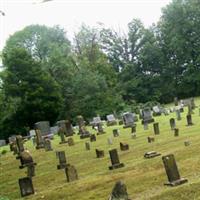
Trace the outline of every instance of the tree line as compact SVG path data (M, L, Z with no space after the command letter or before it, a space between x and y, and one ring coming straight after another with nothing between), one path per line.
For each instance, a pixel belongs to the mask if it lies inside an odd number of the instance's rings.
M139 19L133 19L128 25L128 32L123 34L102 25L97 28L82 25L71 42L67 37L65 31L60 26L50 27L39 25L30 25L10 36L2 53L3 70L0 74L0 137L5 138L13 134L25 134L37 121L48 120L53 124L56 120L68 118L74 121L75 117L80 114L89 119L97 115L103 116L114 112L118 113L129 110L140 103L151 102L166 103L172 101L175 96L182 98L200 95L200 5L198 0L174 0L169 5L163 8L161 17L158 23L146 29Z

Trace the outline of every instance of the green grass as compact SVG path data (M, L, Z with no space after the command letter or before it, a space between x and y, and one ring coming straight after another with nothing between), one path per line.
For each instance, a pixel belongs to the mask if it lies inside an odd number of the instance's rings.
M26 142L25 147L30 150L34 160L37 164L36 169L36 175L33 179L35 194L28 197L25 199L66 200L106 200L108 197L116 181L120 180L124 181L127 187L131 199L138 200L196 200L200 198L200 119L198 107L193 115L192 114L194 126L186 127L186 120L187 108L185 108L181 121L175 121L179 130L179 137L174 137L173 133L170 129L169 120L172 117L176 117L174 112L168 116L155 117L155 121L159 122L160 130L160 135L155 135L155 142L151 144L147 143L147 137L153 135L153 125L149 124L149 130L144 131L140 122L137 123L137 139L131 139L131 128L124 129L120 126L106 127L106 134L97 136L97 141L92 143L90 152L85 150L85 142L90 139L80 140L78 135L74 136L75 146L70 147L66 144L59 145L60 140L57 135L52 142L53 152L46 152L43 150L35 150L31 141ZM6 148L8 152L0 157L0 200L7 199L21 199L18 183L18 179L26 176L26 169L19 169L19 162L10 151L8 146L0 148L0 152ZM143 156L145 152L154 150L164 155L171 153L175 155L176 160L181 176L188 179L188 183L173 188L162 185L168 180L162 162L161 156L151 159L144 159ZM54 153L58 150L65 150L68 162L76 167L79 176L79 180L67 184L64 170L56 170L58 162ZM108 168L110 161L108 151L113 148L117 148L119 153L120 161L124 163L125 167L111 171ZM112 135L112 129L119 128L121 133L119 137L113 139L113 145L107 145L107 138ZM120 151L119 144L120 140L129 144L130 150L124 152ZM95 148L103 149L105 152L105 158L96 159ZM184 140L191 140L191 145L187 147L184 146ZM200 101L196 99L196 104L199 105ZM94 133L96 131L89 129Z

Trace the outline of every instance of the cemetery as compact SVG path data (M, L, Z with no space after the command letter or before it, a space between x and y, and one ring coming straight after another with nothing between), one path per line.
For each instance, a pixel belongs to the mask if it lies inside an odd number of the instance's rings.
M192 199L200 195L199 189L200 185L200 167L199 169L200 137L199 133L200 127L200 119L198 107L192 110L192 115L188 118L188 109L187 106L181 114L181 119L177 120L177 111L175 110L168 115L159 115L154 119L154 123L148 122L148 129L145 129L141 122L143 119L134 122L134 126L127 127L125 128L123 124L119 125L115 123L106 125L107 122L101 122L105 130L105 134L98 134L98 130L83 123L83 117L76 121L80 128L72 130L75 133L68 138L64 132L59 130L54 134L53 139L43 138L41 131L36 128L36 142L35 146L31 139L27 140L20 136L16 136L16 140L12 139L9 145L0 147L0 152L7 150L6 154L0 156L0 180L1 196L6 199L19 199L27 197L29 199L45 199L49 200L58 199L79 199L83 200L94 199L102 200L109 199L149 199L153 200L160 199L181 199L185 200ZM90 137L81 138L79 132L82 126L90 133ZM195 98L196 105L200 105L200 98ZM166 105L166 109L175 105ZM17 152L13 145L13 144L17 145ZM131 136L135 133L135 137Z

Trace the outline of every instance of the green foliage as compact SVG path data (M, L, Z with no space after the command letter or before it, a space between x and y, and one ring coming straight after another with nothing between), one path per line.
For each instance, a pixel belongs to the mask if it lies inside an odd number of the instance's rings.
M3 149L5 150L2 150L1 154L4 155L7 153L7 150Z

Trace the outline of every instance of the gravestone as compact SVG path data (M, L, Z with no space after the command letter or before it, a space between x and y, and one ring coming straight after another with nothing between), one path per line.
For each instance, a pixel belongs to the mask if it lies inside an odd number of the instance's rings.
M58 134L59 128L58 126L52 126L54 127L50 127L50 131L51 135L53 135Z
M176 128L174 130L174 135L175 137L179 136L179 130L180 129Z
M67 182L71 182L77 180L78 180L78 175L77 171L73 165L69 165L65 167L65 172L67 180Z
M196 107L194 100L194 98L191 98L191 103L192 109L195 109Z
M42 132L38 129L35 130L36 134L36 149L44 148L44 143L41 133Z
M73 146L74 145L74 141L73 138L69 137L71 138L68 138L68 144L69 146Z
M188 104L188 115L189 115L193 114L192 107L192 105L190 104Z
M155 152L157 151L149 151L151 152L147 152L144 154L144 158L153 158L161 155L162 154Z
M117 181L108 200L130 200L128 196L126 185L121 181Z
M176 97L174 97L174 105L177 106L178 106L178 98Z
M52 151L53 149L52 148L50 139L45 139L44 142L45 151Z
M159 106L155 106L152 108L153 112L153 116L160 116L162 113L162 111L160 107Z
M113 114L108 115L106 116L107 120L107 126L117 125L117 122Z
M193 125L192 120L192 115L191 114L186 116L187 120L187 126L192 126Z
M23 140L22 136L21 135L17 135L16 138L16 143L18 150L19 154L24 151Z
M91 134L90 137L90 142L92 142L96 141L96 137L95 134Z
M107 139L108 144L111 145L113 144L112 138L111 137Z
M164 185L167 185L174 186L182 184L187 182L187 179L183 178L181 178L177 167L175 159L173 154L170 154L162 157L163 162L166 172L168 179L169 182Z
M9 142L9 143L14 142L15 144L16 140L16 135L13 135L8 138Z
M142 111L142 124L146 123L150 123L154 122L154 118L153 120L151 113L151 109L149 108L144 108Z
M55 153L57 154L59 161L59 165L57 165L57 169L62 169L66 168L67 164L65 153L65 151L59 151Z
M124 127L122 128L126 128L131 127L134 125L134 118L133 113L125 112L127 113L125 113L122 115L124 123Z
M184 145L186 146L190 146L190 141L184 141Z
M85 123L83 118L80 114L78 117L77 115L77 121L79 129L80 139L89 138L90 137L90 133L86 130Z
M129 145L125 143L120 142L120 147L121 151L124 151L129 150Z
M114 137L118 137L119 135L119 130L117 129L113 129L113 135Z
M170 124L171 130L174 130L176 126L175 119L174 118L170 118Z
M101 118L98 116L99 117L94 117L92 123L91 122L92 126L98 126L98 124L102 124Z
M146 122L143 124L144 130L148 130L148 123Z
M136 125L135 125L131 127L131 133L136 133Z
M111 170L119 168L124 167L124 164L122 163L120 163L118 154L117 149L113 149L109 151L110 158L111 160L111 164L113 165L109 166L110 171Z
M16 142L10 143L11 147L10 148L12 149L13 153L13 155L19 154L18 148L17 147Z
M59 129L58 135L59 134L61 141L59 144L64 144L68 142L68 141L65 140L64 129L65 128L61 127Z
M31 178L31 177L35 176L35 165L28 165L27 168L27 176Z
M66 137L68 137L73 136L74 132L71 122L68 120L65 121L66 131Z
M181 119L181 114L179 109L177 109L176 112L177 120L180 121Z
M149 137L151 136L147 137L148 141L148 143L151 143L155 141L155 138L153 137Z
M159 123L158 122L153 124L154 132L155 135L159 135L160 133L159 127Z
M50 125L49 121L41 121L36 123L35 124L35 129L40 130L41 134L41 136L46 136L51 134L50 129Z
M35 164L31 155L28 150L24 150L26 151L21 152L20 156L19 159L20 157L21 166L18 167L21 169L30 165L36 165L36 162Z
M85 142L85 144L86 150L90 150L90 143L89 142Z
M98 130L97 135L104 134L106 132L104 132L102 124L98 124L97 127Z
M21 196L24 197L29 195L34 194L34 190L32 182L32 179L29 177L24 177L26 178L21 178L18 180L21 193Z
M102 150L96 149L96 156L97 158L101 158L104 157L104 151Z
M6 140L0 140L0 147L7 145L6 144Z

